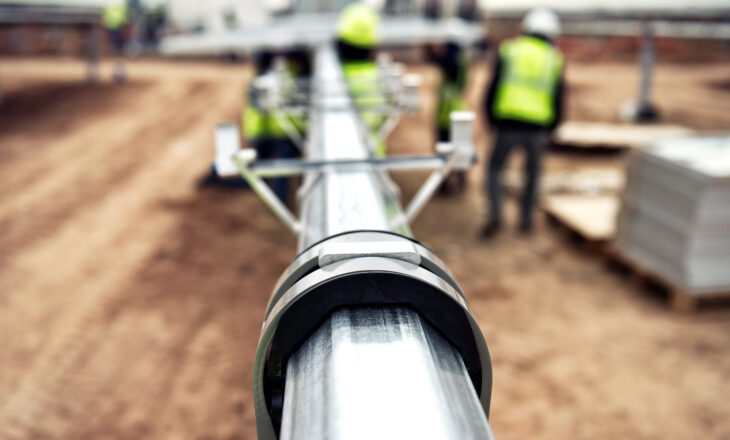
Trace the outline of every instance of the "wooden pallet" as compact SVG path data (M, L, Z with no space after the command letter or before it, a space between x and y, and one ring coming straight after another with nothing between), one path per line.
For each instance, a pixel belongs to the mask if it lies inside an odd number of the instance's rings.
M666 279L640 263L625 255L618 249L614 243L612 243L604 249L601 255L605 258L608 264L621 267L628 271L631 282L639 287L654 286L658 287L667 294L670 306L674 311L685 313L695 311L702 302L720 300L726 301L730 300L730 291L719 290L715 291L710 290L698 292L692 292Z
M541 205L551 225L566 229L575 236L586 242L591 247L599 247L613 240L615 233L615 221L618 210L618 196L613 194L597 195L565 194L557 194L544 196Z
M555 144L560 147L582 150L620 150L641 148L650 143L662 138L687 136L694 134L692 130L683 126L668 124L627 124L596 122L587 122L573 121L561 125L556 132L554 138Z
M619 196L615 195L589 196L585 195L549 195L544 198L541 204L550 224L567 232L588 251L603 259L607 265L618 266L628 272L630 281L637 286L657 286L668 294L670 306L673 310L686 313L697 309L699 303L707 299L730 298L730 292L717 291L713 292L692 293L681 287L676 285L623 254L616 245L616 223L619 212Z

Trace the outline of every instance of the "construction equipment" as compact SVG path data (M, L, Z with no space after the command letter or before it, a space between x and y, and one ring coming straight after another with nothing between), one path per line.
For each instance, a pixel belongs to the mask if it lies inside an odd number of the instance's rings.
M312 89L315 98L309 108L310 120L304 160L256 161L254 150L239 150L236 125L219 126L216 136L216 167L224 178L237 171L299 238L299 254L279 280L270 301L256 357L254 387L259 438L402 438L407 434L420 438L492 438L487 419L491 389L491 367L486 344L454 278L434 254L411 238L409 224L451 169L469 167L475 159L471 136L473 113L463 112L452 114L452 141L441 146L437 155L373 158L357 112L345 90L338 60L329 44L317 49ZM397 190L383 171L395 169L434 169L405 211L400 208ZM261 180L263 176L304 174L304 181L299 194L301 218L297 219ZM416 82L408 76L400 79L392 109L381 109L394 114L413 105ZM297 106L287 107L288 102L274 85L264 95L267 103L278 112L303 111Z
M360 117L361 105L354 104L330 39L317 37L308 43L314 48L314 74L309 82L292 82L284 76L256 84L259 107L285 121L287 113L305 113L309 116L307 139L295 139L303 147L304 159L257 160L254 149L240 149L237 124L224 124L217 127L215 167L221 177L243 176L264 201L298 238L299 253L279 279L269 301L255 359L253 386L259 439L380 438L493 439L488 420L492 382L491 363L487 345L453 275L435 254L413 239L409 226L450 170L469 168L477 159L472 142L473 113L453 112L450 141L438 145L436 155L374 157L374 141ZM379 111L386 115L379 137L386 136L403 113L417 107L418 78L403 74L403 67L382 59L375 89L385 97L367 112ZM387 170L433 170L405 210L401 208L398 189L387 175ZM303 175L298 195L298 217L261 180L265 177ZM180 39L172 47L180 54ZM193 54L202 48L192 44Z
M0 0L0 26L8 27L32 24L52 26L60 26L77 27L83 31L84 37L84 52L87 63L86 76L88 82L97 82L99 74L99 43L97 39L97 26L100 20L102 2L93 0L83 3L64 0L44 1L46 0L26 1L22 2L16 1ZM0 102L2 99L2 90L0 86Z
M162 53L169 56L197 56L248 55L256 50L265 49L278 49L299 46L315 47L331 42L335 36L334 24L337 20L337 13L321 13L319 14L303 14L280 17L262 26L253 26L245 28L220 31L207 31L200 33L190 33L168 36L162 42L160 48ZM380 45L396 46L401 45L410 45L444 41L448 38L455 38L467 44L473 44L484 38L485 28L482 24L465 22L459 19L452 19L436 21L414 17L398 16L384 16L380 22Z

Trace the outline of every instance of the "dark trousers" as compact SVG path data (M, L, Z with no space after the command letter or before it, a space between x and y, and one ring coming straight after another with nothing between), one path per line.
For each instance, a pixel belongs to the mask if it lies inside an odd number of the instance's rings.
M525 168L526 181L521 200L521 214L520 221L522 226L532 226L534 208L543 152L547 148L548 136L547 131L525 130L512 130L500 129L496 136L487 169L487 189L489 200L489 221L494 222L502 222L502 200L503 196L502 171L507 160L512 151L519 146L526 152Z

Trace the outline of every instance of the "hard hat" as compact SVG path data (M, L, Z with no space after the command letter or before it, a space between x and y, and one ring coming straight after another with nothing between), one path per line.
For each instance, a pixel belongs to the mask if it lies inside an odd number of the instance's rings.
M533 8L523 19L522 26L523 32L530 34L537 34L542 35L550 39L554 39L560 32L560 23L559 18L553 10L543 7Z
M377 13L372 8L361 2L356 2L346 7L342 12L338 20L337 27L337 37L344 42L356 47L365 48L370 48L374 46L378 43L379 33L379 18Z

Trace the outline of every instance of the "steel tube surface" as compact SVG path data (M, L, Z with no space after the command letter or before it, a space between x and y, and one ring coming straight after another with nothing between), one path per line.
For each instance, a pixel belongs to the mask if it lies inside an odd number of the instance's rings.
M370 172L374 170L384 171L389 170L431 170L441 168L446 162L446 156L428 155L430 156L407 156L383 158L354 159L350 160L319 161L292 159L272 159L258 160L250 166L251 172L260 177L273 177L299 175L307 172L320 171L336 168L340 171L349 173L357 171L365 171Z
M406 308L384 306L379 308L365 307L339 310L329 317L290 358L287 365L280 439L493 439L484 411L460 355L454 347L428 325L418 313ZM395 190L375 167L352 170L325 168L313 173L306 173L303 186L308 189L301 197L301 228L299 246L300 251L328 236L347 231L362 229L391 231L410 236ZM354 160L370 158L368 141L358 116L347 97L331 98L345 101L344 105L324 106L310 115L308 144L304 150L308 160ZM325 87L341 88L344 80L334 51L328 46L318 49L315 64L315 82Z
M405 308L362 308L335 312L329 320L317 330L289 362L281 434L282 439L494 439L459 353L413 311Z
M351 230L391 230L397 219L403 216L397 195L384 176L372 168L353 172L324 170L320 179L316 174L305 175L304 186L310 188L306 197L302 199L300 217L302 225L299 241L299 251L329 236ZM316 51L314 82L318 88L312 92L319 96L325 96L330 102L310 114L308 139L305 149L305 158L317 160L367 159L370 155L367 132L347 95L332 96L331 90L342 90L344 82L342 71L333 49L327 44ZM411 235L405 224L395 231L405 235Z

